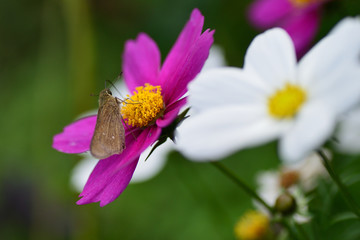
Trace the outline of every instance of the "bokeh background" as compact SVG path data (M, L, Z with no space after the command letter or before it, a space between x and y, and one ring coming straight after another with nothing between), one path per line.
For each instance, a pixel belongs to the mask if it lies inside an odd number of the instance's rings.
M193 8L198 7L205 16L205 28L216 29L215 43L223 48L228 65L242 66L244 54L250 42L258 32L251 27L246 19L246 9L251 0L189 0L177 1L155 0L102 0L28 0L4 1L0 2L0 96L1 108L0 127L1 131L0 146L0 239L84 239L88 240L103 239L233 239L233 225L246 210L252 208L252 201L241 190L209 163L194 163L186 160L178 153L170 153L167 165L159 175L145 183L131 184L117 200L101 209L97 203L81 206L75 205L79 195L70 186L69 180L72 169L81 157L61 153L51 148L53 134L61 132L64 127L85 111L97 108L97 98L90 95L103 89L105 80L115 80L121 71L122 54L125 41L136 37L139 32L146 32L157 42L164 58L188 19ZM228 158L223 163L231 168L249 184L255 186L255 176L258 171L277 167L279 163L276 153L276 142L262 147L243 151ZM321 199L318 203L320 215L309 228L314 228L318 235L313 239L339 239L336 228L323 225L327 213L345 208L341 198L335 193L331 183L323 183L319 191L326 197L326 207ZM324 36L343 16L360 14L360 2L356 0L343 0L327 5L316 40ZM360 170L358 162L352 157L344 157L344 161L337 163L339 172L345 169ZM360 224L352 222L346 226L351 228L351 234L358 240ZM358 184L351 187L359 199Z

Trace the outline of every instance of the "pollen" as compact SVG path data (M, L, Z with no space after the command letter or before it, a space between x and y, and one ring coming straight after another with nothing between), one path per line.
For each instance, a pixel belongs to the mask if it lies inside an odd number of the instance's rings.
M296 7L305 7L310 4L313 3L323 1L321 0L290 0L291 3Z
M258 240L265 239L269 232L269 221L268 217L261 213L257 211L250 211L240 218L240 219L236 224L234 229L237 239L242 240Z
M149 84L145 84L145 86L141 86L137 87L132 96L127 95L127 99L122 103L121 112L123 118L126 124L135 127L145 127L154 124L157 118L161 117L163 113L164 109L164 104L163 99L161 93L161 86L153 86Z
M284 88L276 91L273 95L268 98L268 111L273 117L282 119L286 118L290 118L294 117L300 108L306 100L306 93L304 89L299 86L287 83Z

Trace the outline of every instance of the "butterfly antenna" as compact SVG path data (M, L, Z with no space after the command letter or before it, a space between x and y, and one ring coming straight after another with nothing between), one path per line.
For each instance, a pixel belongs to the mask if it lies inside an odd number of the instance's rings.
M123 100L124 98L124 97L116 87L110 80L106 80L105 83L109 83L118 93Z
M115 82L120 80L122 76L123 72L120 72L116 79L115 78Z

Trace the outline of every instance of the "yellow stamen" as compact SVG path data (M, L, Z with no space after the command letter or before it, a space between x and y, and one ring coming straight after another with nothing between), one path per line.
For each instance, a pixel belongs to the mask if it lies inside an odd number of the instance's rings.
M235 227L235 234L238 239L245 240L255 240L266 239L266 235L268 235L269 231L269 221L268 217L261 213L257 211L249 211L243 216L241 218L236 224Z
M291 3L296 7L305 7L310 4L313 3L318 2L323 0L290 0Z
M163 99L161 93L161 86L153 86L149 84L145 84L144 86L137 87L132 96L127 95L128 100L124 101L122 106L121 111L122 116L127 124L134 127L145 127L154 124L157 118L161 116L164 110L164 104Z
M271 115L276 118L290 118L294 117L300 108L306 100L306 93L304 89L299 86L287 83L284 88L276 91L273 95L268 98L268 110Z

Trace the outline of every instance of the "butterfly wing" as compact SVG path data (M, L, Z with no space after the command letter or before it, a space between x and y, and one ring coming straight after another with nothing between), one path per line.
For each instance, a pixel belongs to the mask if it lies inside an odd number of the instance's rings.
M108 157L114 154L120 154L125 148L125 132L124 127L122 123L122 119L120 109L120 105L117 99L111 96L108 97L108 98L99 108L96 125L93 137L91 142L90 149L91 154L96 158L103 159Z

